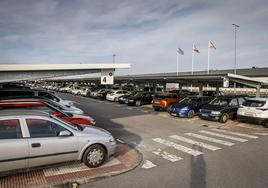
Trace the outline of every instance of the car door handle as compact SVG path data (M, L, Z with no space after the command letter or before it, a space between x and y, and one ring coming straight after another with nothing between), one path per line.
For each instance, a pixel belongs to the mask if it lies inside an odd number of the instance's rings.
M34 148L39 147L41 147L41 144L39 143L33 143L30 145Z

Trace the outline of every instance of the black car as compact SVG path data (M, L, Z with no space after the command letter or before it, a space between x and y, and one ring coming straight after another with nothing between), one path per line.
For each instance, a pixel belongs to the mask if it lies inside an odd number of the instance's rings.
M146 104L151 104L151 103L153 99L154 93L150 92L140 92L136 93L136 94L132 96L127 99L126 104L133 106L140 106Z
M101 91L97 94L96 98L100 99L101 100L105 100L106 99L106 95L111 92L113 91L109 89L106 89Z
M126 103L128 99L128 98L132 97L136 94L142 91L134 91L128 94L124 95L123 95L118 98L118 102L121 104L126 104Z
M245 97L243 96L219 96L221 97L217 97L214 99L208 104L202 107L199 112L199 117L203 119L214 120L216 120L222 123L228 122L226 121L229 119L235 119L237 116L237 112L239 105L240 105L245 101Z

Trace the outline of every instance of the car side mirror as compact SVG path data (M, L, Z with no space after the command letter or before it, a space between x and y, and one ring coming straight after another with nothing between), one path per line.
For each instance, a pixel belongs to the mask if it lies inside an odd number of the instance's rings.
M72 136L72 133L66 130L62 131L60 131L58 135L60 137L65 137Z

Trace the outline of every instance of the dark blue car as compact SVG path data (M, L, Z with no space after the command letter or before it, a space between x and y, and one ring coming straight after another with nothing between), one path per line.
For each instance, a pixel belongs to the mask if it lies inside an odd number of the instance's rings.
M171 105L168 109L168 113L173 116L182 117L186 117L191 118L196 114L198 113L200 108L205 105L209 103L212 99L211 97L203 96L190 96L185 98L178 103Z

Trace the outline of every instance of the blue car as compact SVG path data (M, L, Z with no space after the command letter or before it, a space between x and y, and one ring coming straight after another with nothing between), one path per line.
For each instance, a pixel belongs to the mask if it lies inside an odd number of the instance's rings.
M195 116L199 111L200 108L205 105L209 103L212 99L211 97L203 96L190 96L185 98L178 103L171 105L168 109L168 113L173 116L180 117L184 117L191 118Z

